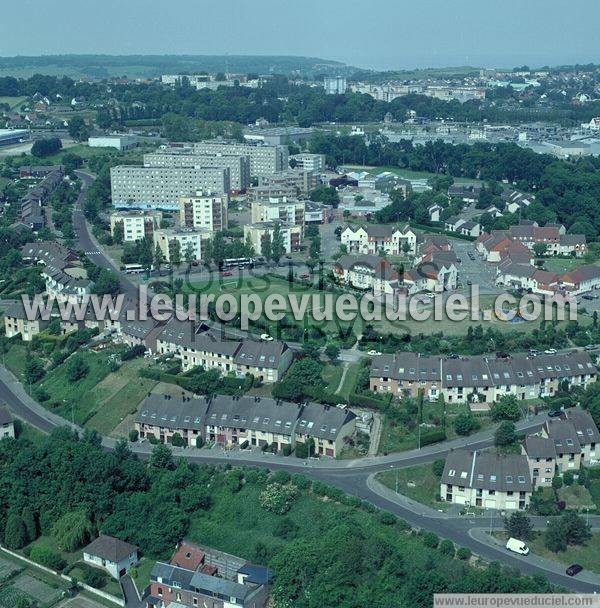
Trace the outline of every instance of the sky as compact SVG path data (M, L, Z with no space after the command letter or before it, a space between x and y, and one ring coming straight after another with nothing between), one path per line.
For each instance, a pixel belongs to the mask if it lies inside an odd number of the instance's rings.
M19 0L5 3L0 14L0 56L63 54L185 54L298 55L338 60L354 66L377 69L396 69L469 65L480 67L512 67L525 64L535 66L593 62L600 63L600 0L360 0L127 0Z

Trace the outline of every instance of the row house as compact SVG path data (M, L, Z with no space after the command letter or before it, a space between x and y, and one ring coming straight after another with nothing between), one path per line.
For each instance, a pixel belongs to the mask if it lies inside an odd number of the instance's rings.
M457 216L451 216L444 221L444 228L446 231L455 232L463 236L475 237L479 237L481 233L481 226L479 223L472 220L467 220Z
M345 440L354 434L356 416L349 410L313 403L298 404L263 397L214 395L211 399L191 395L182 391L182 395L168 395L150 394L142 403L135 418L135 426L142 438L153 438L163 443L172 443L173 436L177 433L189 447L196 447L198 438L229 447L244 444L255 447L273 446L282 452L287 445L291 451L298 442L303 443L313 440L316 455L337 457L343 448Z
M482 451L471 451L463 449L450 450L446 458L445 465L440 484L440 494L442 501L472 507L503 510L525 510L529 504L533 489L527 457L521 454L504 454Z
M255 341L247 339L223 339L203 326L196 326L189 322L182 322L172 318L157 336L156 345L156 352L160 355L171 353L180 360L184 371L200 366L206 369L218 369L224 374L233 374L239 377L251 374L264 383L273 383L279 380L291 364L293 357L293 353L286 343L278 340L268 341Z
M499 197L504 201L506 211L510 213L516 213L527 208L535 200L535 196L521 193L515 190L504 190Z
M377 255L382 251L387 255L416 255L417 245L417 233L411 229L409 225L402 227L378 224L359 226L348 226L341 232L341 244L346 246L348 253L355 253Z
M573 350L567 353L533 356L518 354L508 357L479 356L469 357L459 357L421 356L417 353L403 352L378 356L372 361L370 373L370 387L373 392L388 392L399 397L415 397L422 390L427 400L435 401L441 392L448 403L467 402L474 409L486 410L491 403L506 395L511 395L520 400L551 396L555 394L563 383L584 388L596 381L598 371L586 352Z
M93 285L92 281L84 277L85 271L81 272L75 272L81 276L73 276L69 273L69 269L61 269L50 266L46 266L40 276L45 280L46 291L47 297L53 297L59 302L66 302L79 303L83 302L85 296L89 296Z
M40 317L33 319L29 319L24 308L22 301L20 300L7 306L3 314L4 320L5 334L8 339L20 334L22 340L28 342L32 340L35 335L46 329L50 322L49 320L44 320Z

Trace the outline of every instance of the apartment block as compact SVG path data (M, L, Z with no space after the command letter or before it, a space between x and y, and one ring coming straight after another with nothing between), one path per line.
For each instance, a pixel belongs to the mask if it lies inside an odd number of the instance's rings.
M146 237L153 239L154 230L159 228L163 213L157 210L125 210L111 213L110 218L110 226L111 234L114 238L115 232L115 228L120 224L123 229L123 242L132 242L140 240Z
M295 225L285 224L279 221L268 221L264 222L260 222L244 226L244 239L250 239L255 251L258 255L262 255L265 239L269 236L272 241L276 226L280 226L279 227L283 240L284 253L288 254L294 251L299 251L301 246L302 236L302 227Z
M144 155L144 166L153 167L186 167L209 168L228 168L230 175L230 188L234 191L245 191L250 185L250 157L246 155L204 154L194 154L194 148L169 148L157 152Z
M293 165L295 169L309 171L316 173L324 172L326 168L326 158L324 154L302 153L290 156L290 165Z
M249 156L250 160L250 173L252 177L258 177L267 175L288 169L289 164L288 150L286 145L260 145L246 144L233 141L221 140L209 140L193 144L194 154Z
M251 203L251 219L252 223L273 221L277 220L285 223L299 226L303 226L305 222L306 201L298 200L294 198L282 197L272 197L267 200L256 201Z
M225 195L218 195L198 193L196 195L184 196L179 199L180 225L190 228L205 228L212 232L225 230L228 226L228 197Z
M230 174L228 168L162 167L128 166L122 165L111 168L111 192L113 206L117 208L153 208L169 210L179 210L179 198L198 191L206 191L218 194L227 194L230 189Z
M321 183L318 174L311 171L303 170L294 170L291 169L272 174L260 176L258 182L259 187L291 188L295 191L296 195L305 195L315 188Z
M187 256L187 252L190 247L193 254L193 260L197 261L202 259L202 242L210 239L212 234L208 229L173 228L167 228L154 231L154 246L159 247L163 254L166 261L171 262L175 251L178 249L181 262L186 261Z

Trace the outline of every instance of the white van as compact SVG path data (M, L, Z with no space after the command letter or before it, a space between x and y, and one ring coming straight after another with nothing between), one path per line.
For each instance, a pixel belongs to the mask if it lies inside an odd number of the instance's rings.
M530 550L528 546L522 541L514 538L509 538L506 544L506 549L521 555L525 555L529 554Z

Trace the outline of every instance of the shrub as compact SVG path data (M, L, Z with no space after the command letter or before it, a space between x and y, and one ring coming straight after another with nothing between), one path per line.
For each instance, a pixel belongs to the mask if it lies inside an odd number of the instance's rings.
M187 443L185 439L177 432L176 432L172 435L171 440L171 445L175 447L186 447Z
M196 448L202 448L203 444L203 440L201 436L197 436L196 441Z
M454 557L455 553L455 548L453 542L447 539L445 539L440 543L439 547L439 551L444 555L450 557Z
M124 351L121 355L121 361L127 361L144 355L146 348L143 344L139 344L131 347Z
M441 459L438 459L433 462L432 467L433 472L437 477L441 477L443 473L445 466L445 460Z
M461 560L469 560L472 554L471 550L467 548L463 547L461 547L457 550L456 554L457 558Z
M263 492L259 495L259 501L262 507L268 511L280 515L287 513L290 509L297 495L298 491L294 485L288 484L270 483Z
M35 545L31 549L29 557L34 561L42 565L57 571L62 571L67 565L65 560L59 555L46 546Z
M563 481L565 486L570 486L573 484L574 480L574 475L572 471L568 471L563 474Z
M382 524L386 525L390 525L390 526L395 524L397 520L397 517L393 514L389 512L383 510L380 514L379 519Z
M298 489L305 490L309 490L312 485L312 481L303 475L301 474L294 474L291 479L292 484L295 485Z
M286 456L290 456L292 451L291 445L287 444L284 444L282 450L283 455Z
M107 582L107 578L105 574L97 569L88 567L84 572L83 581L88 585L95 588L100 589L105 586Z
M421 435L421 446L424 446L439 442L447 439L446 431L443 429L437 429Z
M554 489L558 489L562 488L563 484L563 479L559 476L561 475L555 475L552 480L552 486Z
M135 442L137 441L139 437L139 433L136 429L132 429L129 433L129 441L131 442Z
M432 548L437 548L439 544L439 537L435 533L431 532L424 532L422 535L422 539L425 546Z
M291 475L287 471L283 470L278 470L271 475L270 481L274 483L285 484L290 483L291 479Z

